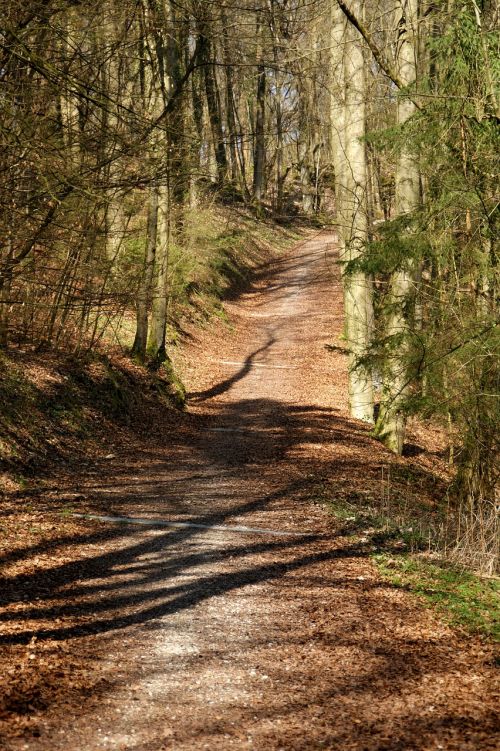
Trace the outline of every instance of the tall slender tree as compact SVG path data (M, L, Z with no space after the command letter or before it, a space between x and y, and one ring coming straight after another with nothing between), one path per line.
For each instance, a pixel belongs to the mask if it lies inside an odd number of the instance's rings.
M388 447L400 455L403 449L406 423L405 402L414 378L409 353L412 347L411 339L415 334L415 318L414 313L419 271L419 260L409 253L392 275L390 282L390 291L387 302L387 315L384 329L387 353L385 359L383 397L376 428L377 433ZM398 77L405 89L415 92L417 85L418 18L418 0L406 0L397 4L395 22L397 33L395 64ZM413 215L420 203L420 174L418 160L410 142L404 142L396 162L395 177L395 213L406 225L404 232L411 233ZM397 126L401 129L416 112L415 102L402 90L397 99Z
M332 141L335 155L337 208L341 238L341 262L344 267L343 279L344 283L345 333L350 355L349 382L349 399L351 415L368 422L373 422L373 388L370 370L363 362L370 346L373 327L372 281L369 274L358 268L354 271L349 268L364 252L368 240L367 171L365 137L365 95L366 91L364 57L361 34L351 25L345 24L338 10L334 8L332 40L332 48L334 55L334 70L338 71L338 79L333 85L339 93L335 98L332 120ZM355 13L361 15L362 5L358 0L353 6Z

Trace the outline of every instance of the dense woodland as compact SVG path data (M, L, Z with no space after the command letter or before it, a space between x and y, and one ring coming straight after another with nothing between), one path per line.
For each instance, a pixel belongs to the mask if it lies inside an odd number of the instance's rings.
M397 454L404 450L406 421L411 414L438 421L449 434L449 460L457 467L451 494L463 535L480 535L488 567L495 554L495 509L499 377L498 291L499 9L496 0L382 0L42 0L7 0L0 24L0 213L0 347L24 345L83 353L93 352L126 320L135 322L130 355L151 369L168 367L170 341L177 322L179 300L199 294L202 283L197 243L204 244L196 221L217 205L231 205L263 222L335 224L337 230L344 285L345 341L350 363L350 403L352 416L374 424L374 432Z

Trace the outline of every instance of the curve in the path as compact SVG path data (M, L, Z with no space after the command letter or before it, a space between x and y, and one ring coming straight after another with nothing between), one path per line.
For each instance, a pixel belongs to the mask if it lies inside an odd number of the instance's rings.
M473 648L401 592L381 584L373 570L362 538L343 536L342 527L335 531L325 509L310 498L321 474L335 477L339 488L375 479L387 455L369 436L366 427L349 420L345 406L346 364L341 348L326 347L341 334L343 309L332 234L323 232L256 274L251 290L228 306L233 331L220 327L204 340L205 354L194 346L185 375L191 386L190 404L203 426L193 443L174 435L168 452L151 446L125 464L116 462L113 482L87 484L102 507L119 514L161 518L208 527L227 525L313 532L300 537L274 538L202 528L160 529L120 528L110 549L96 540L84 561L63 563L52 573L54 584L61 580L59 615L78 612L81 625L65 630L56 624L38 639L71 639L87 644L90 665L98 660L107 680L83 708L70 707L67 726L50 726L24 747L36 751L122 749L131 751L256 749L263 751L319 749L378 751L494 748L493 717L481 698L489 689L491 677L480 649ZM42 599L32 617L45 617Z

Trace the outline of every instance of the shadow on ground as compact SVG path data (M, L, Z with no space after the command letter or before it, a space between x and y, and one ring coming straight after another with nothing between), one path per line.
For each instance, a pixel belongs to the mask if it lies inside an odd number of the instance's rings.
M341 547L335 542L333 525L325 534L307 534L309 529L293 529L299 536L270 538L221 533L196 529L146 531L131 525L108 526L89 522L89 533L56 537L46 543L33 544L0 556L0 564L53 553L55 565L4 579L0 602L5 606L17 602L16 610L3 610L0 623L28 624L0 636L0 644L27 644L32 638L60 640L151 623L210 598L255 583L276 580L319 563L364 555L363 549L344 541ZM310 406L295 406L269 399L249 399L221 405L216 420L209 421L196 440L186 445L182 436L172 436L168 449L146 450L141 455L125 456L104 465L97 478L88 477L85 489L96 512L155 517L208 525L252 523L286 533L291 513L298 519L297 508L307 509L318 478L336 477L338 494L352 492L353 478L363 478L353 495L367 489L374 492L386 454L359 423L340 417L335 410ZM81 556L60 564L57 557L65 547L77 545ZM210 552L201 550L208 535L217 547ZM230 560L230 569L215 574L211 569ZM266 482L276 489L260 494L259 489ZM178 581L189 573L189 581ZM260 561L265 553L270 561ZM258 564L251 563L257 554Z

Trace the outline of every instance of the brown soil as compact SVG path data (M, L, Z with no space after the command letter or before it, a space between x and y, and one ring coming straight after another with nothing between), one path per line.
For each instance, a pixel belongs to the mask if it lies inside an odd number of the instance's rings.
M496 748L494 659L489 645L448 627L410 595L381 581L370 561L371 537L334 519L316 497L327 495L355 506L379 501L391 467L392 490L434 508L444 470L434 440L425 446L416 432L411 457L395 459L370 437L367 427L348 418L346 407L346 359L341 347L342 305L332 234L322 233L259 271L247 292L226 307L230 322L193 334L177 363L190 390L190 414L178 422L151 421L149 440L115 437L109 453L78 469L37 498L35 511L14 497L4 509L11 535L3 554L6 582L0 641L4 666L3 748L39 751L119 749L138 751L169 749L328 749L368 751ZM191 523L201 527L172 528L68 519L62 522L53 509L64 504L99 513ZM242 525L286 534L233 531L229 528Z

